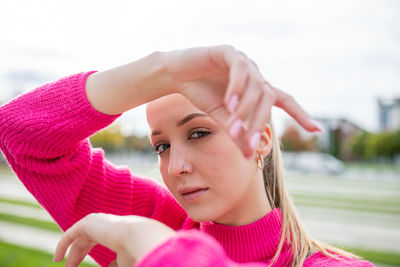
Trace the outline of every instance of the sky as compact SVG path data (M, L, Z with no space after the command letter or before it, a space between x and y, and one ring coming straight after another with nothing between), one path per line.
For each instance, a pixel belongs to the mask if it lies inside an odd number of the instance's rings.
M275 86L289 93L315 118L346 118L368 131L378 131L378 98L400 98L400 0L371 0L281 1L263 0L229 1L223 0L183 1L173 0L169 1L75 0L63 1L51 0L1 0L0 7L0 100L7 101L15 94L30 90L46 82L82 71L109 69L138 59L155 51L163 51L198 46L229 44L244 52L257 63L266 80ZM148 130L143 106L124 114L119 120L127 134L132 131L138 134L147 134ZM279 132L288 116L278 109L273 109L273 118Z

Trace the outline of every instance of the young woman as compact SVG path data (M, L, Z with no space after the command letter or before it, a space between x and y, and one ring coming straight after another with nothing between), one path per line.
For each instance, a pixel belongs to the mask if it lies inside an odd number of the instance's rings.
M290 96L268 84L259 72L255 64L242 53L229 46L220 46L155 53L133 63L103 72L77 74L40 87L11 101L0 108L0 146L12 168L27 188L53 217L63 230L67 230L56 250L55 260L60 260L70 244L71 250L65 266L77 266L88 252L101 266L107 266L117 258L118 266L165 266L302 266L372 266L368 262L355 259L348 253L321 243L311 238L302 226L284 187L278 142L268 123L271 105L281 107L294 117L304 128L314 132L320 129ZM151 141L159 157L159 167L168 190L150 180L132 175L127 168L114 166L105 159L103 150L91 148L88 137L111 123L123 112L148 102L147 117L151 130Z

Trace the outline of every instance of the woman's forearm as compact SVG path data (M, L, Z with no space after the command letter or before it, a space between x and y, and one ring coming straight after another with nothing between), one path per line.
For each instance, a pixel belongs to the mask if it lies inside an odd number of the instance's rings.
M95 109L105 114L114 115L122 113L131 109L167 94L172 93L173 85L172 78L167 72L164 63L164 59L165 53L161 52L155 52L143 58L128 64L104 71L95 73L89 76L86 82L86 91L88 99Z

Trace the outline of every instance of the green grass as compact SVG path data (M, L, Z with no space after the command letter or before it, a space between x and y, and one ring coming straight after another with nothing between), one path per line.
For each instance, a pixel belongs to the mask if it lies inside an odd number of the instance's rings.
M357 197L332 196L328 195L322 195L307 193L291 193L292 196L296 205L326 207L340 209L356 210L372 212L379 212L400 215L400 202L398 199L388 198L376 199L372 199Z
M382 171L393 171L397 173L398 171L400 174L400 165L390 164L378 163L358 162L346 162L345 164L346 168L350 168L350 169L354 168L359 169L366 169Z
M299 175L293 175L286 178L288 189L296 204L297 205L315 207L321 207L350 210L359 211L384 213L389 214L400 215L400 181L386 181L366 180L366 181L347 179L335 177L310 177ZM318 189L322 189L321 193Z
M364 259L370 261L379 266L379 264L385 264L395 266L400 266L400 253L389 252L379 251L372 250L359 248L341 247L341 248L354 254L360 256Z
M39 267L61 267L65 265L65 261L58 263L52 262L52 255L38 250L31 249L9 244L4 242L0 241L0 266L5 267ZM97 266L91 264L83 263L78 266L83 267L88 267Z
M310 185L310 190L312 190L315 185L319 186L323 186L326 188L330 188L332 192L339 189L348 188L353 188L357 191L362 190L369 190L372 188L380 192L383 191L388 191L392 193L396 193L400 188L400 181L390 181L370 180L352 179L352 177L337 177L333 176L313 175L307 175L291 174L285 176L285 180L289 187L296 187L296 185Z
M62 232L58 225L54 224L56 223L46 221L18 216L2 213L0 211L0 220L22 225L25 225L51 231L58 232Z
M22 200L12 199L0 197L0 202L1 202L9 204L21 205L22 206L31 207L41 209L43 209L39 204L27 201Z

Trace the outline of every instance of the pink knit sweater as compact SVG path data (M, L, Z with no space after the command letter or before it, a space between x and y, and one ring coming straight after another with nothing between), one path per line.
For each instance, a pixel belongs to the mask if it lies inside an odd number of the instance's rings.
M121 215L139 215L158 220L176 230L177 234L139 260L138 266L264 266L268 264L276 251L280 236L282 216L279 209L275 209L258 221L245 226L231 227L210 222L197 224L191 220L169 192L162 186L151 180L133 175L128 168L116 166L106 160L102 148L92 148L88 137L110 124L120 116L109 116L95 110L87 99L85 91L85 81L90 72L73 75L42 86L19 97L0 107L0 147L13 170L29 191L50 214L64 231L80 219L90 213L99 212ZM350 259L340 261L325 256L320 253L315 253L306 260L304 266L374 266L368 262ZM117 256L112 251L99 245L94 248L90 254L101 266L107 266ZM291 262L291 251L286 245L274 266L288 266Z

